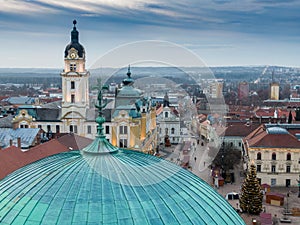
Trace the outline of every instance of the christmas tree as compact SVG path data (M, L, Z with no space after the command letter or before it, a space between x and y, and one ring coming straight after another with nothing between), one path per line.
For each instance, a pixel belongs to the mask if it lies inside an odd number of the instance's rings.
M259 214L262 210L262 202L263 196L262 194L260 185L256 176L256 169L254 165L255 164L251 164L250 169L250 171L247 176L242 185L241 193L240 198L240 208L241 208L243 212L247 212L251 214Z

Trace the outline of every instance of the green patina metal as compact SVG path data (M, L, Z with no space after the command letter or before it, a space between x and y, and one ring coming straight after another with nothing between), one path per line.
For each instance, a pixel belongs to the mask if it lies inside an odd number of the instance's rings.
M109 89L106 85L102 85L101 80L102 79L98 79L98 83L97 87L94 88L99 90L98 91L98 98L97 96L98 103L94 105L98 110L98 117L96 118L97 128L97 134L94 141L88 146L82 150L84 154L85 153L88 153L101 154L117 152L118 148L114 146L106 140L106 138L103 132L103 123L105 122L105 118L103 116L103 109L106 107L107 103L107 99L103 99L103 92Z
M205 182L188 171L160 158L134 151L121 149L113 154L90 154L87 158L78 151L57 154L46 158L24 167L8 176L0 182L0 225L14 224L18 225L27 224L49 224L53 225L80 224L129 224L143 224L147 225L154 224L169 224L173 225L190 224L200 225L204 224L217 225L245 225L241 218L223 197L219 194Z

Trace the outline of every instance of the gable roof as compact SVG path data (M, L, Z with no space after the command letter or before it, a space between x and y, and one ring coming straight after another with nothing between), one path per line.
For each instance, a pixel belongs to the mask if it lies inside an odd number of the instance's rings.
M8 147L10 144L10 140L14 141L12 142L17 142L17 138L21 138L21 147L23 148L27 148L33 145L40 130L39 128L20 128L16 129L8 128L0 128L0 144L2 148Z
M0 119L0 128L10 128L14 127L12 125L12 121L14 117L13 115L8 115L8 116L1 118Z
M259 127L259 124L255 123L248 124L243 122L239 122L235 123L232 123L227 125L224 136L230 136L245 137L251 133L253 131Z
M31 105L35 103L35 99L34 98L25 96L20 96L22 97L10 97L6 99L4 99L1 101L6 101L11 104L14 105Z
M62 136L57 139L58 141L59 142L65 146L70 149L76 150L80 150L84 148L90 144L94 140L87 138L71 133L70 133Z
M172 114L174 118L178 118L179 117L179 113L176 109L176 108L171 106L171 107L166 106L165 108L162 104L156 111L156 115L158 116L162 116L162 113L166 111L170 112L171 116Z
M18 169L24 166L44 158L61 152L69 151L68 147L62 144L57 140L53 139L53 140L44 143L34 147L29 150L24 152L22 151L18 148L14 146L9 147L0 151L0 163L1 167L0 174L0 179L2 179L9 174Z
M84 137L79 136L75 134L67 134L57 139L53 139L49 141L33 147L26 151L22 151L18 148L14 146L11 146L0 151L0 167L1 165L0 174L0 179L2 179L9 174L22 167L49 156L57 154L63 152L69 151L73 149L75 150L82 149L88 145L92 142L92 140Z
M61 109L57 108L36 108L36 120L39 121L59 121L61 116Z

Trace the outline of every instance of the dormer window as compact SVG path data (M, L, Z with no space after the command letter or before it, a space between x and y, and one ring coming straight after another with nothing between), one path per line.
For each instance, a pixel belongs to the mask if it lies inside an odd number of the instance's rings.
M70 63L70 71L71 71L75 72L76 70L76 63Z

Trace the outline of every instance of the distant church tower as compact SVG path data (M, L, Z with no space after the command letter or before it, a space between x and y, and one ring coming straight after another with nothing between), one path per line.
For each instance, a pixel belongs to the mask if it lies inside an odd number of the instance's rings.
M273 100L279 100L279 97L280 87L279 83L274 81L274 71L273 69L272 76L272 82L270 84L270 99Z
M63 94L62 103L61 119L64 123L64 132L74 132L80 134L84 132L83 130L77 130L81 123L85 121L87 109L89 108L89 73L85 67L85 50L83 46L79 43L79 33L76 28L76 19L73 22L73 29L71 33L71 42L66 46L64 54L64 64L65 64L63 72L61 73L62 81L62 96Z

